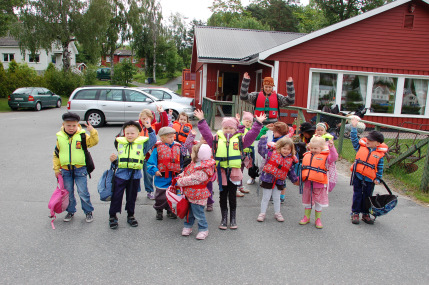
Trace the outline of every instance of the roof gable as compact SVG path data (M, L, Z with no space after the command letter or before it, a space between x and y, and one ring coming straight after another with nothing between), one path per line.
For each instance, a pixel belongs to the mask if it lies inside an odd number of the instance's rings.
M259 53L259 59L263 60L274 54L303 43L332 32L353 24L366 19L384 12L404 4L413 0L397 0L395 1L377 8L367 12L346 20L340 22L316 31L296 39L277 46ZM428 4L429 4L429 0L420 0Z
M245 62L257 57L257 54L263 51L303 36L304 34L297 33L281 32L254 30L240 29L236 28L216 27L199 26L195 28L195 39L198 61L202 62L217 61L241 61Z

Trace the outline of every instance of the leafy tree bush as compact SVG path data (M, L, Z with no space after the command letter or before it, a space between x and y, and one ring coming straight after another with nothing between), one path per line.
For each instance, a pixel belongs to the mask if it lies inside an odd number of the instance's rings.
M112 79L112 83L115 84L127 86L131 83L133 79L133 75L137 73L137 69L132 63L130 60L127 59L122 62L114 65L114 73Z
M74 73L70 71L65 71L57 70L54 65L50 63L47 68L44 75L44 86L59 95L65 96L69 97L72 92L76 88L83 85L84 81L82 76Z
M0 98L6 98L9 92L4 83L8 80L7 79L6 73L3 66L3 64L0 60L0 94Z
M7 89L7 93L11 93L18 88L22 87L37 86L42 86L42 77L38 75L36 71L28 66L27 63L22 63L18 64L14 60L9 63L9 67L6 73L6 82L1 84L5 88Z
M86 70L83 72L83 76L84 84L87 85L94 85L96 82L97 78L96 77L97 75L96 70L97 72L97 67L93 65L88 65Z

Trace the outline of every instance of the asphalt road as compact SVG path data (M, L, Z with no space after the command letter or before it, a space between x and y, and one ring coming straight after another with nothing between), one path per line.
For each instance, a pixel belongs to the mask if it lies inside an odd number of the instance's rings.
M197 241L194 233L189 237L181 237L182 220L155 220L155 211L152 207L153 202L142 195L137 199L136 214L139 225L136 229L128 226L125 214L121 215L119 229L111 230L108 226L108 203L100 201L96 188L98 179L109 164L108 156L114 151L113 140L121 125L110 125L99 130L100 143L90 150L97 166L88 184L95 210L93 223L87 224L79 202L78 211L71 223L62 222L63 213L55 223L56 230L51 229L47 205L56 183L52 167L52 154L56 139L55 134L61 126L61 116L66 109L46 109L40 112L26 111L0 113L1 150L0 169L0 284L230 284L352 284L375 283L400 284L429 284L429 209L418 205L404 197L400 197L398 207L387 215L378 219L375 225L352 225L349 216L353 189L348 184L350 178L340 174L336 189L330 194L330 207L323 211L322 218L324 227L321 231L314 227L314 213L311 223L305 226L297 224L303 214L298 188L290 183L282 210L286 222L280 223L275 220L272 205L268 209L266 222L262 223L256 221L260 206L260 198L256 194L256 186L251 186L251 193L238 200L238 230L219 231L220 211L216 202L214 212L207 213L210 233L206 241ZM218 190L215 186L215 197L218 201Z

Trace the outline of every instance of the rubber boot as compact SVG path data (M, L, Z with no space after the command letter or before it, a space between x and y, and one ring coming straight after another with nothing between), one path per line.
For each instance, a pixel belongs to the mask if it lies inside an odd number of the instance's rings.
M323 212L319 211L315 211L315 216L316 222L315 220L315 225L317 229L322 229L323 227L323 226L321 222L321 213Z
M219 224L219 229L226 230L227 228L227 223L228 213L228 209L224 209L226 210L221 210L222 218L220 225Z
M237 229L238 227L236 223L236 210L231 210L230 215L230 229Z
M300 225L304 225L309 223L310 221L311 209L312 211L311 207L310 209L305 208L305 214L303 218L299 223Z

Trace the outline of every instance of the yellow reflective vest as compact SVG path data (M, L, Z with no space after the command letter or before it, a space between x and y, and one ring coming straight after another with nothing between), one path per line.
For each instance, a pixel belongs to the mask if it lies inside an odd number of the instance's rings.
M115 139L118 143L118 168L142 169L145 157L144 152L144 143L150 139L147 137L140 136L132 142L128 142L125 137L119 137Z
M58 143L59 153L58 154L61 166L74 165L86 166L84 152L82 146L81 138L81 134L86 132L83 130L78 130L71 138L63 131L61 131L56 134Z
M225 168L241 168L242 161L241 152L240 147L241 149L240 143L242 135L240 132L231 137L228 143L227 140L223 132L221 130L217 132L218 141L217 139L217 148L215 145L216 152L215 157L216 163L216 167L220 162L220 167Z

